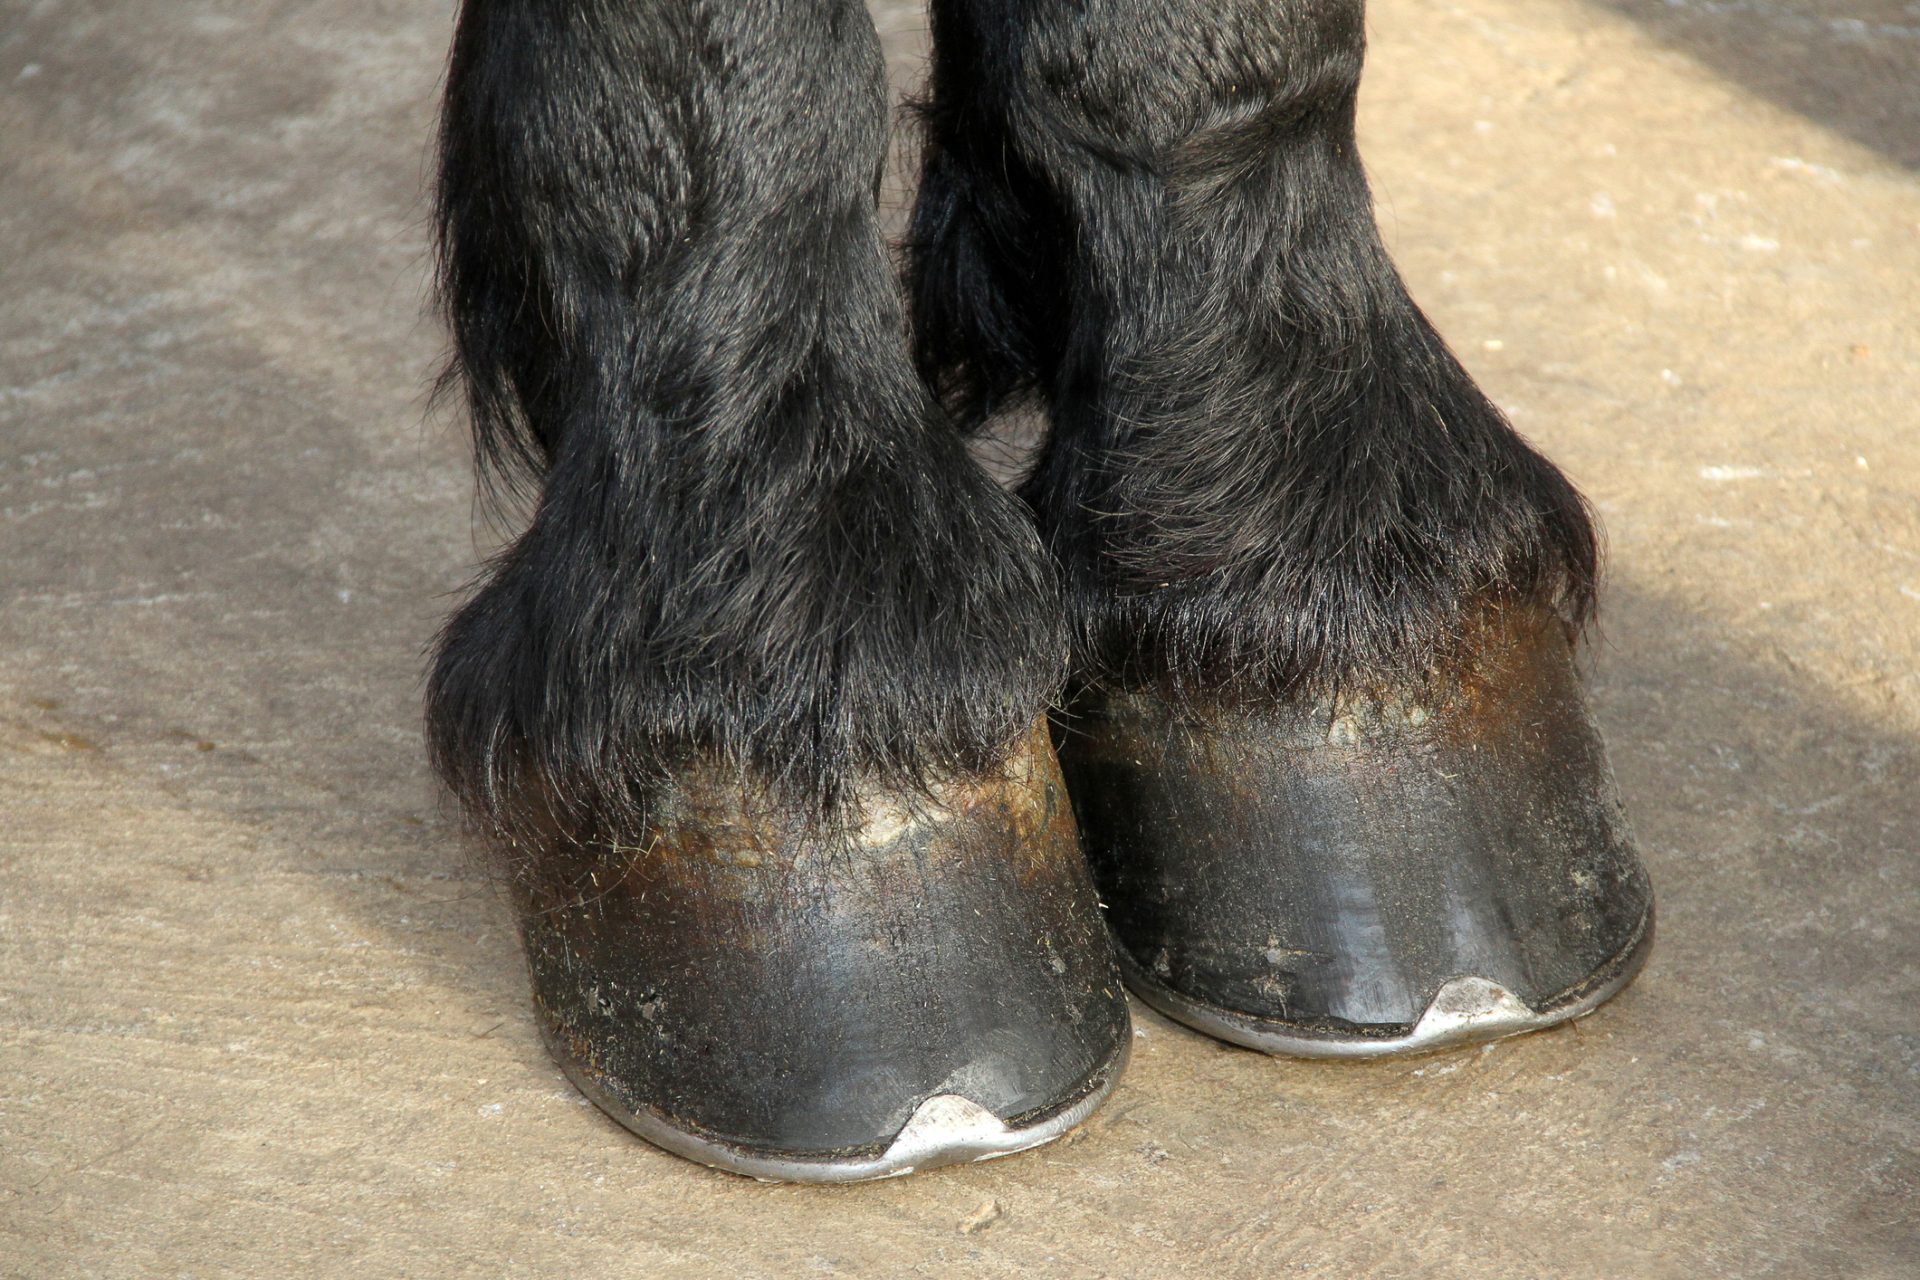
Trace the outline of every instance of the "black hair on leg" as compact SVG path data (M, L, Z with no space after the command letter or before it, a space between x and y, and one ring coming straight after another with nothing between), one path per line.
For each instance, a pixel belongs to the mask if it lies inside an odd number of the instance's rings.
M652 789L691 762L720 763L827 818L866 783L901 786L988 769L1025 734L1057 686L1066 650L1051 573L1026 514L980 471L913 372L874 207L887 121L883 68L873 25L859 0L466 0L459 15L440 134L437 211L441 299L454 336L450 377L465 389L483 474L534 497L530 522L445 627L433 659L427 706L432 754L452 789L507 846L614 841L644 829Z
M1377 235L1353 128L1364 41L1362 0L1094 0L1072 5L1016 0L932 0L935 53L927 103L922 188L907 247L917 355L924 373L969 425L1034 391L1049 400L1054 434L1025 490L1067 583L1082 677L1262 696L1389 682L1426 669L1461 633L1463 612L1476 603L1546 604L1576 627L1590 616L1596 572L1596 540L1585 504L1567 480L1511 429L1409 298Z

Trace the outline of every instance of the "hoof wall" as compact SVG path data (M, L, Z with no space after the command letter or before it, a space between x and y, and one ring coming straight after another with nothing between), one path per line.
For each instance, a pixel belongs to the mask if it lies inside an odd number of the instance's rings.
M1008 1154L1046 1142L1078 1124L1112 1089L1131 1041L1129 1014L1045 726L1040 724L998 774L945 784L926 796L870 795L844 827L744 792L729 774L686 775L661 797L652 828L616 845L557 844L542 863L547 878L520 884L520 921L540 1023L553 1056L583 1093L624 1126L662 1148L718 1168L768 1180L844 1183Z
M1653 898L1573 665L1571 639L1560 621L1534 611L1485 612L1450 661L1401 686L1291 701L1182 708L1150 691L1083 692L1059 751L1128 985L1161 1012L1231 1042L1277 1053L1333 1058L1407 1053L1521 1033L1587 1013L1630 981L1651 945Z

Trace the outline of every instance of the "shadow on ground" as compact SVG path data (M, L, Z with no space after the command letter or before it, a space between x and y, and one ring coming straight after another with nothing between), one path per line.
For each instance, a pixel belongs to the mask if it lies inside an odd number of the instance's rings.
M1592 7L1629 18L1661 42L1771 102L1806 117L1909 168L1920 167L1920 5L1906 0L1633 0L1586 0Z

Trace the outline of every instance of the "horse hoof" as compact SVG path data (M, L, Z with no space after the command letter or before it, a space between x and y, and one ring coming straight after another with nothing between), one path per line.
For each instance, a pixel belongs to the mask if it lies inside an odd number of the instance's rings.
M1633 979L1652 944L1654 901L1574 668L1572 639L1559 620L1540 612L1485 613L1461 653L1416 686L1285 703L1176 711L1168 701L1139 693L1084 693L1060 733L1060 754L1126 980L1144 1001L1171 1017L1236 1045L1306 1057L1366 1057L1412 1053L1542 1028L1590 1012Z
M515 883L536 1005L549 1048L576 1087L614 1119L657 1146L713 1167L771 1181L852 1182L1010 1154L1055 1139L1085 1119L1116 1085L1131 1040L1130 1021L1051 746L1040 726L997 777L930 789L923 797L863 796L845 826L831 831L712 776L684 775L661 801L653 827L629 847L542 851L542 864L561 871Z

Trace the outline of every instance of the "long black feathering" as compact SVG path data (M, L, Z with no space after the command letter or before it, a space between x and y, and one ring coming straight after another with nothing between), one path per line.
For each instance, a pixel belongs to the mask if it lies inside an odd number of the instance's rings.
M441 295L484 475L533 497L531 521L440 636L429 681L429 736L438 770L505 845L528 849L559 834L586 841L633 839L645 828L651 796L677 770L717 760L822 813L867 781L895 784L989 768L1044 708L1062 674L1066 646L1052 577L1028 516L975 466L912 370L872 195L887 121L882 63L870 19L854 0L662 0L465 0L454 43L440 139L437 220Z
M907 246L917 359L967 425L1036 394L1049 404L1054 433L1024 491L1063 573L1075 622L1079 676L1261 697L1405 678L1426 668L1460 631L1463 612L1484 602L1546 603L1579 626L1591 611L1598 551L1587 507L1566 479L1512 430L1409 298L1378 237L1354 135L1354 103L1363 58L1362 0L1168 0L1050 5L1021 0L933 0L935 59L925 104L922 184Z

